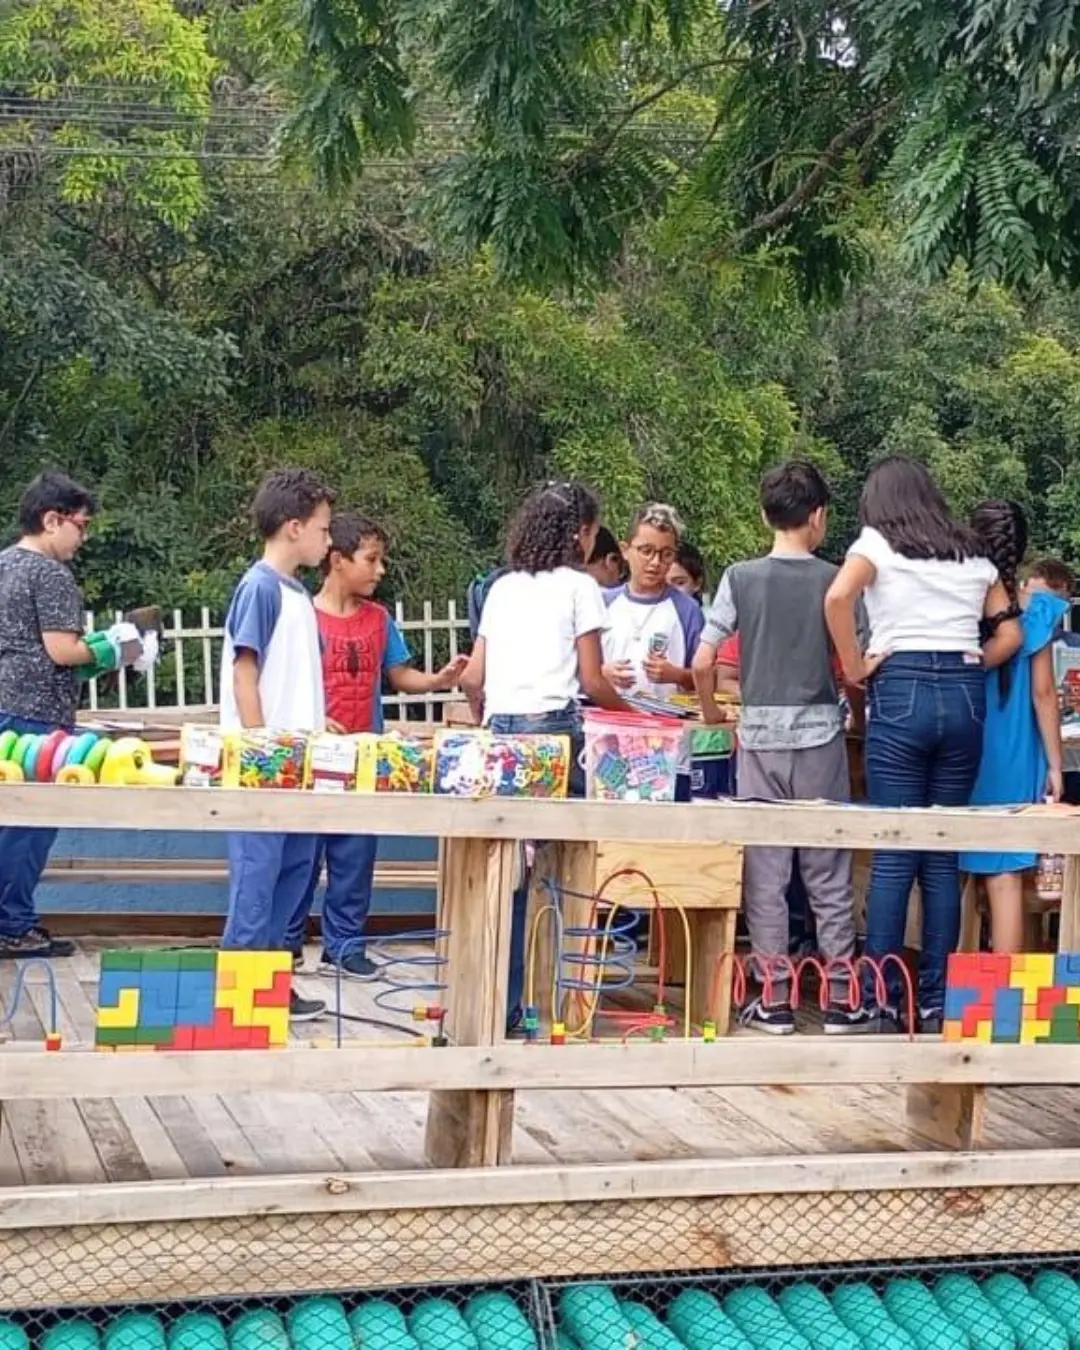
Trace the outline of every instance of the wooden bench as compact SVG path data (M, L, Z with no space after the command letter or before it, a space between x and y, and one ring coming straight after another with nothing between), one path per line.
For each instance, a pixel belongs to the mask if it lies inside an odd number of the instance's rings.
M46 883L145 884L225 883L229 874L224 859L210 858L145 859L139 858L109 858L93 859L73 857L58 858L53 857L42 878ZM438 877L437 862L433 861L388 860L376 863L375 889L393 890L435 889Z

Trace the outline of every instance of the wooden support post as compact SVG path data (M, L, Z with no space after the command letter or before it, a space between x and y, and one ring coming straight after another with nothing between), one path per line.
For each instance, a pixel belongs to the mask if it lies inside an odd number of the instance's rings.
M518 847L513 841L455 839L444 842L440 868L439 927L446 930L447 1032L454 1044L491 1046L504 1038L513 886L516 878ZM513 1091L455 1091L431 1093L425 1141L426 1160L435 1167L489 1166L510 1161L513 1119Z
M1080 951L1080 855L1069 855L1065 859L1062 902L1061 906L1057 949L1061 952L1074 953Z
M981 1086L930 1084L917 1084L909 1087L907 1093L907 1118L909 1126L935 1144L945 1149L968 1151L980 1148L985 1112L986 1088Z

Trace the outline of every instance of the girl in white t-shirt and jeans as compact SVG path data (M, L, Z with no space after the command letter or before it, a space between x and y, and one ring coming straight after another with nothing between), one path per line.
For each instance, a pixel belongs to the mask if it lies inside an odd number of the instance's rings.
M869 803L882 807L967 806L980 764L986 703L984 668L1007 661L1022 641L1017 611L972 532L953 518L925 466L902 457L889 457L875 466L864 485L859 513L862 529L825 600L828 624L849 685L867 685L866 771ZM956 852L875 851L867 903L866 955L879 963L886 955L902 957L909 896L916 875L921 883L923 910L916 1007L919 1031L941 1031L947 958L959 937L960 887ZM862 987L874 1030L902 1031L906 1000L897 963L890 960L884 970L887 1004L877 1008L877 982L867 974ZM865 657L856 638L855 603L862 594L871 628Z
M601 634L607 623L606 605L597 582L582 568L592 552L598 528L599 504L595 494L578 482L548 483L530 492L510 526L507 544L507 572L495 581L485 599L474 650L460 683L487 727L498 734L533 733L567 734L571 742L570 794L583 796L584 780L580 762L583 740L580 704L583 695L603 708L625 710L627 706L602 674ZM514 896L508 995L508 1030L519 1020L524 977L524 938L527 886L521 886Z

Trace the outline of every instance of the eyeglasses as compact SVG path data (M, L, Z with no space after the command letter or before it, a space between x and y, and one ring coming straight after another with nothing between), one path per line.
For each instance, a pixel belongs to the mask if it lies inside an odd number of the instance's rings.
M91 522L89 517L74 515L65 515L61 518L76 528L83 539L88 536Z
M631 547L647 562L657 560L669 565L676 558L676 549L668 547L659 549L649 544L632 544Z

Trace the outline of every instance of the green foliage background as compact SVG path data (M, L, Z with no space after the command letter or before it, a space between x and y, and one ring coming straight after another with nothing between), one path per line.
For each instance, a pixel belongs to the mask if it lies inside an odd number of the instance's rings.
M461 595L471 575L498 556L503 525L529 484L558 473L593 483L615 532L645 497L673 501L716 572L762 544L755 485L764 466L794 452L818 459L838 489L832 548L850 536L860 482L873 458L892 450L924 457L961 511L986 495L1015 495L1030 509L1037 548L1080 560L1080 308L1072 292L1074 155L1038 169L1030 156L1070 130L1059 75L1034 54L1030 71L1008 44L1011 3L856 3L857 55L813 38L838 23L829 6L796 0L733 4L723 26L710 5L459 3L381 5L371 0L0 0L0 520L10 521L22 483L45 464L61 466L97 490L105 509L78 566L91 605L221 606L254 547L246 508L261 472L284 461L318 467L347 501L384 521L393 541L386 596L411 602ZM1077 50L1072 1L1059 4L1055 53ZM960 49L951 25L967 9L982 46ZM940 22L908 64L912 28L936 11Z

